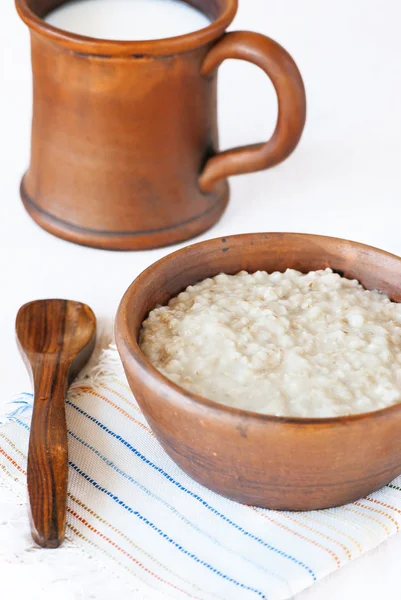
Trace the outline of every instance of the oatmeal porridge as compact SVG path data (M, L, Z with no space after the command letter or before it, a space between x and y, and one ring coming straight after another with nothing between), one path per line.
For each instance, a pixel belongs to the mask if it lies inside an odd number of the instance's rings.
M290 269L283 273L241 272L236 275L221 274L189 287L165 306L154 309L143 323L140 340L142 350L154 366L168 378L185 389L222 404L259 413L281 416L308 417L329 417L373 411L401 402L401 304L391 302L387 296L375 291L366 291L358 281L344 278L329 269L304 274Z

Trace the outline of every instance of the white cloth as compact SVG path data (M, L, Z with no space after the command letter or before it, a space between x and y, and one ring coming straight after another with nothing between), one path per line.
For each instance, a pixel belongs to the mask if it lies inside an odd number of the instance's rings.
M344 507L306 513L293 513L263 510L238 504L221 497L194 482L175 465L162 449L149 428L126 382L115 347L102 352L99 360L72 386L66 403L69 434L69 483L67 525L68 541L103 563L111 572L123 574L141 598L185 598L233 600L257 598L275 600L288 598L377 545L400 529L401 523L401 478L369 497ZM25 490L26 459L32 395L24 394L11 404L7 420L0 428L0 475L18 493Z

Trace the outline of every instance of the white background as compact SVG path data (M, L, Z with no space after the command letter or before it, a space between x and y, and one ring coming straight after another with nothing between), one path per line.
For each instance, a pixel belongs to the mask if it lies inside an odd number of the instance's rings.
M295 154L282 165L266 172L232 179L232 202L220 223L198 239L255 231L294 231L334 235L372 244L401 255L401 38L400 34L401 6L398 0L337 0L333 2L318 0L240 0L240 10L232 28L257 30L273 37L292 53L304 77L308 99L308 118L304 136ZM126 254L87 249L59 240L38 228L26 215L19 200L19 181L28 164L31 109L31 82L28 32L16 15L12 0L0 0L0 287L0 407L16 392L30 389L29 381L14 343L14 318L19 306L28 300L45 297L63 297L87 302L100 318L113 316L123 292L139 272L172 249ZM272 131L276 114L276 101L273 89L262 72L244 63L229 62L221 69L219 109L222 147L266 139ZM401 535L397 535L377 550L351 564L299 596L299 600L376 599L378 595L390 599L401 598ZM95 578L85 588L85 575L75 576L81 591L62 598L112 598L113 584L96 587ZM51 596L51 578L48 583L31 582L29 593L31 598ZM23 564L17 561L11 570L14 580L25 573ZM62 554L51 563L65 570L65 558ZM70 576L78 567L69 553ZM0 568L5 565L0 536ZM7 600L19 597L10 591Z

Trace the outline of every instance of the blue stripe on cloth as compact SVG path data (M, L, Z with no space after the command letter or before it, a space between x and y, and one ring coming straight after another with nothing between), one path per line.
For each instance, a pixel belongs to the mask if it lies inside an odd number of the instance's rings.
M29 431L30 431L30 426L25 423L16 418L14 419L16 423L17 423L24 428Z
M158 472L169 481L178 488L195 499L214 514L239 531L251 539L252 539L271 551L296 564L308 572L315 582L317 580L314 571L307 565L295 557L275 547L241 527L226 516L210 505L201 497L185 487L162 469L153 463L142 454L119 435L109 429L102 423L84 411L68 399L67 404L94 423L101 429L117 440L144 462Z
M166 507L183 522L197 532L205 537L215 545L221 548L225 551L236 556L245 562L251 565L258 570L271 576L277 579L283 583L287 584L287 581L282 578L278 575L270 571L261 565L249 559L245 556L225 546L217 539L213 537L189 520L166 501L162 499L121 469L105 456L98 450L83 440L70 430L69 435L100 458L104 463L140 489L150 497Z
M227 581L241 588L254 593L266 600L266 596L261 591L242 583L223 573L185 548L170 537L152 522L137 511L123 502L120 498L104 488L72 462L69 460L69 465L87 481L93 485L98 490L104 493L132 515L138 518L181 552L199 564L205 567L213 573Z
M4 424L8 422L13 421L19 416L29 417L31 413L33 404L33 394L27 392L23 392L11 401L6 404L4 408L4 413L0 414L0 424Z

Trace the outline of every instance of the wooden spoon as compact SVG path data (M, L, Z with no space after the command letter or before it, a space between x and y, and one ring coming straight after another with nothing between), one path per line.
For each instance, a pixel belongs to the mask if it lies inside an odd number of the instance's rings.
M96 334L96 319L91 309L84 304L72 301L57 300L41 300L28 303L19 310L16 321L16 330L19 348L32 378L34 387L34 402L29 445L27 478L32 536L41 547L56 548L62 543L65 533L68 462L67 430L65 412L65 399L68 386L90 358L94 347Z

